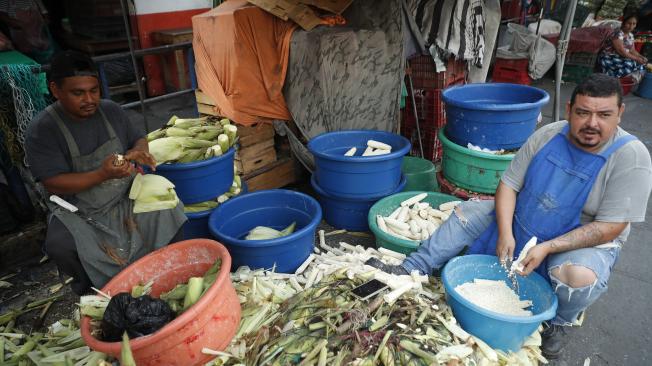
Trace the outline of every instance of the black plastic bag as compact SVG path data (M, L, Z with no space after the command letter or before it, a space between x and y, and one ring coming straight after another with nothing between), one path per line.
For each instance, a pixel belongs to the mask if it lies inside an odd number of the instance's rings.
M142 296L135 298L128 293L120 293L112 297L103 315L102 324L103 340L109 342L121 341L123 332L127 331L130 339L150 334L155 332L167 324L174 318L174 314L169 306L165 301L153 298L147 295Z

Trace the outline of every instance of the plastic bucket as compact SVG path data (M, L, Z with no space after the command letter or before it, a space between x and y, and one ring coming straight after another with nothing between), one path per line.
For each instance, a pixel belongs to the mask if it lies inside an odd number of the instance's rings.
M401 202L413 196L425 192L421 191L405 191L382 199L374 204L369 211L367 219L369 228L376 238L376 246L386 248L404 254L409 254L417 249L420 243L415 241L401 239L390 235L384 232L377 226L376 215L380 215L384 217L388 216L399 206ZM426 192L427 196L422 202L430 203L431 207L437 207L442 203L459 200L458 198L446 194L435 192Z
M175 184L175 191L182 202L189 204L202 202L210 200L228 191L233 181L234 175L234 161L235 149L232 148L223 155L200 161L186 163L166 164L161 164L157 166L156 173L166 178Z
M456 186L475 192L494 194L496 190L502 174L508 167L514 156L513 154L502 155L498 155L472 150L458 145L449 140L442 129L438 135L443 147L442 170L445 178Z
M556 313L558 301L549 283L537 273L533 273L526 277L517 276L520 300L532 300L533 305L530 309L534 316L523 317L506 315L487 310L468 301L455 291L455 287L464 283L473 281L475 278L493 280L503 280L511 287L511 282L507 277L507 273L498 262L497 257L486 255L468 255L453 258L445 265L441 277L445 288L447 301L451 307L456 318L466 331L480 338L492 347L500 350L517 352L521 348L523 341L535 331L542 322L553 318Z
M187 220L183 227L183 235L185 240L199 238L214 238L209 229L208 224L210 214L215 210L215 208L204 211L185 213ZM240 196L248 192L247 184L243 181L242 182L241 193L237 196Z
M322 134L310 140L308 146L315 159L315 179L320 188L329 195L342 196L356 196L366 199L373 196L384 196L395 191L401 180L401 167L403 156L409 152L411 145L406 138L390 132L369 130L347 130L345 131L331 132ZM375 140L392 146L392 152L385 155L361 157L361 155L366 148L368 140ZM343 156L352 146L357 148L356 156Z
M438 189L438 185L436 179L436 171L435 166L431 161L421 158L407 156L403 158L402 171L407 180L407 183L403 191L434 191Z
M330 194L324 191L317 183L314 174L311 178L311 183L313 188L317 194L324 213L324 218L328 224L339 229L345 229L351 231L368 231L369 227L367 218L370 208L379 200L386 196L384 195L379 196L357 197L341 197ZM407 182L404 176L399 184L390 195L402 191Z
M223 261L216 282L210 287L197 303L155 333L131 340L130 345L136 362L139 366L154 365L202 365L215 357L201 353L202 348L206 347L216 350L224 350L229 344L239 325L241 312L239 300L230 279L230 270L231 258L225 247L216 241L205 239L195 239L172 244L149 254L141 258L124 269L102 288L103 292L114 295L123 292L130 292L133 286L153 281L151 296L155 297L194 276L201 276L219 257ZM94 350L106 353L115 357L120 357L121 342L103 342L91 336L90 317L83 317L81 323L81 334L87 345Z
M639 86L635 94L641 97L648 99L652 99L652 73L648 72L647 72L644 77Z
M442 97L446 104L446 114L447 118L446 133L451 140L457 144L466 147L468 143L493 150L506 149L518 149L535 130L541 107L548 102L549 96L545 91L534 87L524 85L505 83L485 83L481 84L470 84L448 88L442 92Z
M232 257L232 268L236 269L241 266L248 266L255 269L260 268L271 268L275 266L277 272L290 273L294 272L310 254L313 249L316 228L322 217L321 207L315 199L303 193L287 190L275 189L254 192L231 199L216 208L209 218L209 228L211 233L227 246ZM294 233L284 237L268 240L243 240L249 231L257 226L266 226L281 230L292 223L296 221L296 229Z

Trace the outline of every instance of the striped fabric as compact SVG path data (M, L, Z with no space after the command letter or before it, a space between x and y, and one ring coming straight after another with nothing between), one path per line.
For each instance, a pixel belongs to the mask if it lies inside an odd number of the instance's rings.
M482 0L408 0L408 6L411 10L417 24L428 46L434 44L445 54L453 55L457 58L470 61L478 66L482 66L484 51L484 6Z

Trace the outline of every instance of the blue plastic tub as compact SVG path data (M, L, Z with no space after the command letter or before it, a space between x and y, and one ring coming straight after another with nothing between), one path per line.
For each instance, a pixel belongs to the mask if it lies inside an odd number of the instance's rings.
M183 232L184 240L199 238L205 238L212 239L214 238L209 229L208 223L210 214L217 208L214 208L209 210L189 213L185 213L187 220L183 227ZM248 189L246 184L243 180L242 183L241 192L238 197L247 193Z
M275 189L258 191L230 199L215 209L209 218L209 230L219 241L227 247L232 258L232 269L236 269L241 266L248 266L254 269L276 267L276 272L292 273L300 266L313 250L316 228L322 217L322 211L318 202L308 195L290 190ZM243 240L249 231L257 226L266 226L280 230L290 225L294 221L297 225L294 233L284 237L268 240Z
M522 300L532 300L533 305L530 309L534 315L529 317L521 317L505 315L484 309L466 300L453 289L459 285L472 281L476 278L494 280L504 280L511 287L506 271L498 263L497 257L486 255L467 255L451 259L446 265L442 273L442 280L445 286L447 302L451 307L456 318L466 331L480 338L492 347L505 351L518 351L526 338L534 332L542 322L551 319L555 316L557 308L557 298L548 282L537 273L533 273L526 277L517 276L520 290L519 295Z
M329 195L342 196L354 196L366 199L372 196L381 196L389 194L395 191L401 180L401 167L403 158L410 150L410 143L406 138L389 132L369 130L344 130L346 131L331 132L322 134L309 141L308 146L315 159L315 179L320 188ZM392 152L385 155L361 157L370 139L385 143L392 146ZM356 156L349 157L344 155L352 146L357 148Z
M644 98L648 99L652 99L652 73L648 72L647 72L644 77L635 93L637 95Z
M493 150L503 149L508 150L520 148L527 139L535 130L538 117L542 107L549 101L549 95L543 90L530 86L506 83L488 83L484 84L470 84L448 88L441 93L446 106L446 114L447 118L446 135L456 144L466 147L468 143Z
M182 202L189 204L203 202L214 198L228 191L233 181L234 175L234 161L235 149L232 148L223 155L204 160L187 163L161 164L156 167L156 173L166 178L175 184L175 191Z
M364 197L346 197L336 196L328 193L316 183L315 174L311 178L311 183L313 188L318 195L323 211L325 221L332 226L339 229L345 229L351 231L369 231L367 216L370 209L375 203L386 196L402 191L408 181L403 175L399 184L392 192L382 195L376 195Z

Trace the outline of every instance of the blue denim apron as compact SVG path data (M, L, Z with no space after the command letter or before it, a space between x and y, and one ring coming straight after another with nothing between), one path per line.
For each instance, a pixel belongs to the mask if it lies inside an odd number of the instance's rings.
M580 219L583 208L597 176L611 154L625 144L638 138L632 135L628 135L619 138L601 154L595 154L584 151L572 144L567 137L570 125L566 124L562 131L552 138L534 157L527 170L523 186L517 196L512 228L516 244L514 255L518 255L528 240L533 236L537 237L539 243L555 238L581 226ZM493 222L469 248L468 254L481 254L496 255L496 245L498 233L495 217ZM548 280L547 260L544 260L536 271Z

